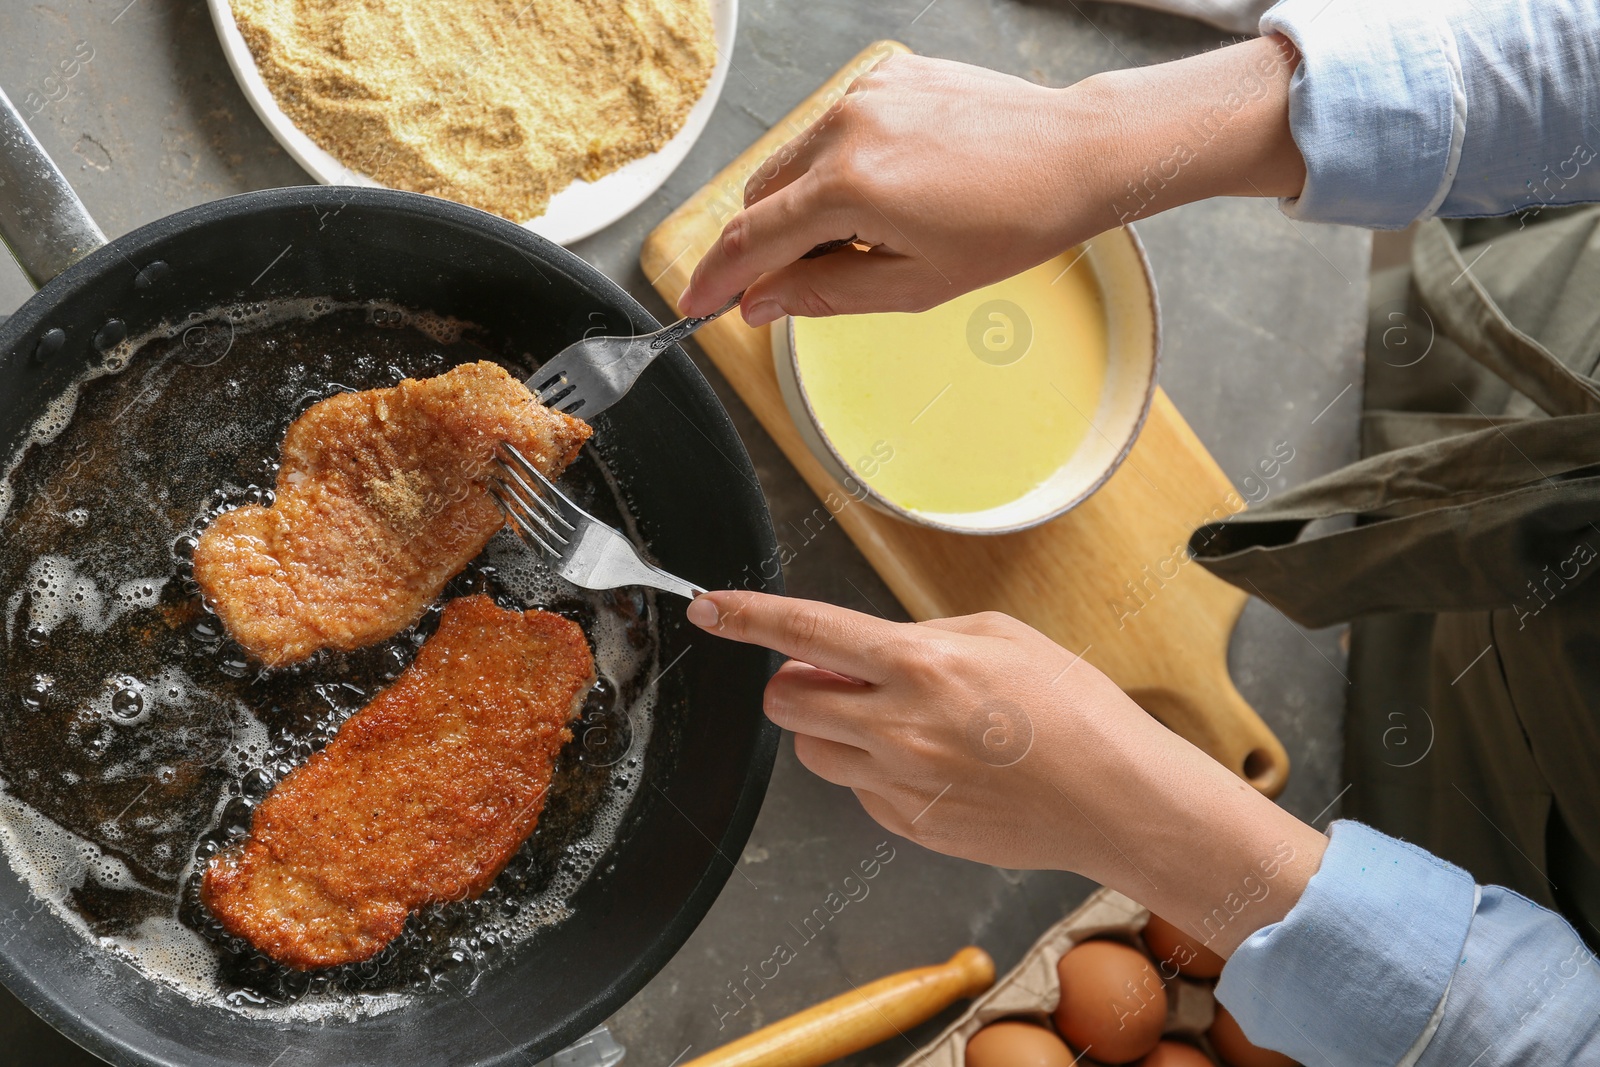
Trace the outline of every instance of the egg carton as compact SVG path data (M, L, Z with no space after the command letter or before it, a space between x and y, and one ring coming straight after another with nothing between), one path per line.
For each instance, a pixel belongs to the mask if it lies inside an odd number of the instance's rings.
M1144 949L1139 935L1150 916L1150 911L1114 890L1103 888L1092 894L1081 906L1046 931L1014 968L998 980L988 991L971 1002L965 1011L931 1043L901 1063L901 1067L964 1067L966 1043L980 1028L1003 1019L1024 1019L1049 1027L1061 994L1056 965L1061 956L1080 942L1094 938L1111 938ZM1166 981L1168 1009L1162 1035L1201 1041L1201 1050L1216 1063L1220 1063L1202 1037L1214 1020L1216 1005L1211 983L1178 976Z

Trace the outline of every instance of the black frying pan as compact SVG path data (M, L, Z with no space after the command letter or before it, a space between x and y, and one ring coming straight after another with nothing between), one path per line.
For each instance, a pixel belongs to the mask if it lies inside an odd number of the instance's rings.
M571 899L573 914L483 974L472 994L422 993L405 1010L350 1022L299 1024L198 1005L97 949L31 896L8 864L0 864L0 980L31 1009L88 1050L116 1064L253 1065L533 1063L575 1039L619 1007L667 962L710 908L748 837L771 770L778 733L760 712L761 692L775 662L764 651L704 637L682 621L682 601L662 598L660 663L676 665L661 680L657 729L643 758L643 779L614 852ZM226 302L299 296L384 301L468 320L543 360L597 325L612 333L653 331L659 324L620 288L569 252L497 217L438 199L379 189L296 187L236 196L180 212L107 243L10 104L0 94L0 231L39 291L0 327L0 456L11 455L45 407L117 340ZM774 533L747 454L713 392L686 356L676 348L653 366L631 395L595 422L612 472L626 489L641 537L661 565L709 587L758 584L776 553Z

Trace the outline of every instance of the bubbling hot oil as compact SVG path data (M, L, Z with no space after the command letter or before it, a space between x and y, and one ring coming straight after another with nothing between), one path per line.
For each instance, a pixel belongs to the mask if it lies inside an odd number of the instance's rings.
M271 502L279 442L289 422L312 403L337 391L386 386L486 357L524 375L528 361L460 322L388 305L298 300L222 307L121 344L50 407L0 481L0 846L37 898L95 943L194 999L271 1017L348 1017L390 1010L437 985L465 986L502 954L569 914L570 899L613 847L639 780L654 720L653 688L658 642L653 594L636 590L595 593L571 587L503 530L416 624L387 642L352 653L323 652L293 667L267 672L247 659L200 600L189 564L197 533L212 517L236 505ZM561 757L538 829L482 898L428 907L412 917L401 937L366 963L307 973L284 968L222 930L197 899L205 861L244 836L257 803L404 668L436 626L445 600L484 591L506 607L542 607L578 620L593 643L599 680ZM622 493L591 446L564 483L600 518L632 530Z

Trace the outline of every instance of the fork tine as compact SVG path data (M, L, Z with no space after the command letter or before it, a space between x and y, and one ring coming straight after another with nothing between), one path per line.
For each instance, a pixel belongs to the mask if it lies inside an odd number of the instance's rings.
M514 529L522 540L526 541L530 538L553 557L559 559L562 553L546 541L540 533L514 504L523 504L506 486L504 482L496 478L492 480L491 495L502 514L513 523ZM531 515L546 532L553 533L545 523L535 514Z
M545 394L549 392L558 384L565 380L565 372L559 369L549 369L548 365L535 373L534 380L541 382L532 391L539 395L542 403Z
M514 471L506 470L516 482L515 486L500 478L494 478L510 501L516 504L545 531L547 535L563 547L567 546L568 539L539 514L539 509L549 510L549 504L532 494L532 490L518 479ZM533 508L529 502L530 498L537 501L539 508ZM569 533L574 528L568 526Z
M553 407L572 396L578 388L568 382L562 377L555 380L553 385L547 389L541 389L538 393L538 397L541 403L548 407Z
M504 473L521 492L516 495L519 502L537 518L540 512L559 523L570 532L575 530L575 526L552 504L544 498L539 489L528 483L517 470L497 456L496 461ZM540 521L547 529L553 529L541 516Z
M502 441L494 461L505 477L491 475L490 488L496 502L519 531L557 558L557 571L570 582L588 589L613 589L640 584L693 599L705 590L648 562L625 534L588 514L564 494L514 446ZM538 514L541 510L574 534L575 542L565 540ZM565 547L558 553L534 528L534 522ZM546 492L555 498L560 508L545 497Z
M502 441L501 446L514 462L514 466L501 458L500 462L512 476L546 511L569 530L575 529L573 521L546 498L545 493L550 493L574 515L589 518L586 513L560 491L545 475L511 444ZM538 488L530 484L522 477L523 472L538 482Z
M542 487L568 508L578 515L586 514L581 508L556 486L556 484L511 445L506 442L505 447L520 464L527 469Z
M560 530L551 525L539 512L540 509L549 510L550 505L538 498L532 498L539 502L539 510L528 506L528 495L526 491L527 485L520 486L523 491L518 492L518 486L502 484L510 491L510 496L521 505L533 522L539 523L539 527L557 544L566 549L568 543ZM566 527L566 533L572 533L577 529L570 525Z

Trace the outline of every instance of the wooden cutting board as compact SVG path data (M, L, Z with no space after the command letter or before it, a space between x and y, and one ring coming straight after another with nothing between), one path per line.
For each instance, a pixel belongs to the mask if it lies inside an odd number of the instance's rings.
M1285 749L1233 686L1226 667L1227 643L1247 597L1189 560L1184 546L1193 527L1244 506L1233 487L1165 394L1158 390L1143 432L1123 465L1097 493L1063 517L1023 533L965 537L915 526L852 502L837 512L837 520L917 620L997 610L1025 621L1101 669L1153 715L1272 797L1283 789L1289 768ZM640 265L656 289L673 306L701 256L742 203L745 180L774 151L822 115L857 76L905 46L883 40L867 48L666 219L643 243ZM769 327L750 329L733 313L701 329L695 338L819 497L834 504L848 498L806 448L783 403L773 365Z

